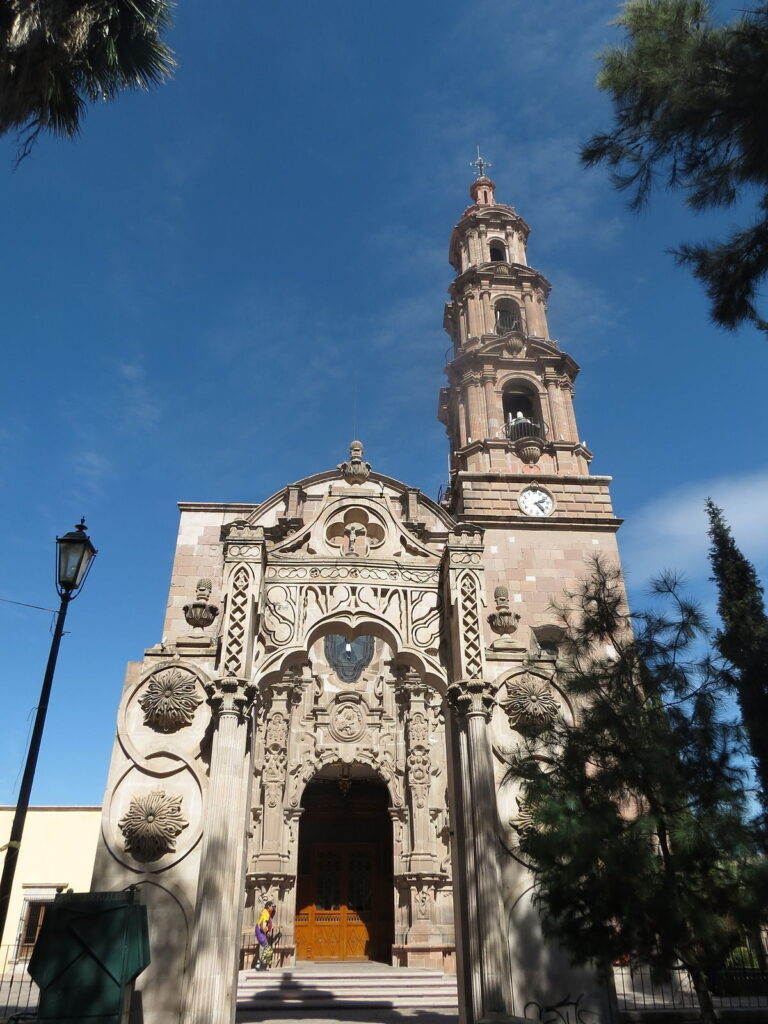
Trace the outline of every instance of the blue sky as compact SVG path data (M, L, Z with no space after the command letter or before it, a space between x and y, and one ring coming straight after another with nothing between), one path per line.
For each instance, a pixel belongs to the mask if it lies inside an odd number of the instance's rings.
M593 472L613 474L614 507L626 520L621 543L634 595L657 568L678 567L702 602L711 606L702 503L708 493L724 506L742 548L764 574L768 561L765 405L766 340L750 329L731 336L710 326L701 289L664 250L732 225L736 214L696 217L662 194L640 218L628 213L601 170L584 171L576 158L579 143L609 123L608 101L593 88L598 50L619 38L614 0L540 0L535 6L515 0L266 3L236 0L221 5L182 0L170 38L180 64L173 82L148 94L133 94L90 110L78 141L43 140L15 172L13 139L0 140L4 244L2 417L0 433L4 554L0 596L54 608L53 541L85 514L99 555L87 585L70 610L32 802L97 804L102 797L125 663L159 640L177 524L176 500L259 501L289 482L338 463L351 439L354 381L358 392L357 431L375 468L435 495L446 474L446 440L435 413L448 339L441 329L450 231L466 204L476 142L491 161L499 200L512 203L532 227L528 258L554 283L549 316L552 333L582 366L575 405L582 435L595 454ZM50 614L0 603L4 685L0 754L0 803L13 802L50 639Z

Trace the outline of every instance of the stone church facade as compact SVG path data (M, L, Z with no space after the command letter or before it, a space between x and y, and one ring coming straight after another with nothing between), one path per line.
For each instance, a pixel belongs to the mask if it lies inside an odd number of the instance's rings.
M545 943L531 899L531 876L515 850L526 812L505 772L510 752L558 714L573 718L572 700L553 680L561 635L550 605L583 576L596 552L618 561L608 478L589 474L590 452L579 438L572 406L577 366L549 336L546 311L549 282L527 264L528 225L511 207L496 201L493 182L481 174L450 240L449 258L455 273L444 318L453 345L439 411L451 443L451 481L440 503L370 467L358 441L341 465L291 484L259 504L183 504L163 638L129 666L120 707L93 882L95 890L138 886L149 912L153 963L140 978L134 999L143 1024L232 1022L240 945L266 898L275 899L285 961L377 959L403 966L430 966L458 974L462 1022L521 1020L530 1007L578 997L596 1021L608 1019L602 986Z

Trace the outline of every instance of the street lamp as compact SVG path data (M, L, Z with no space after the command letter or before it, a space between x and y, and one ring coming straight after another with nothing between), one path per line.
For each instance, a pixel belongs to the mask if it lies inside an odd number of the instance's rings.
M79 593L87 576L94 557L97 552L86 532L85 519L81 520L74 530L56 539L57 553L57 570L56 579L57 591L61 599L36 715L6 854L0 885L0 942L4 933L9 903L36 767L60 643L69 602Z

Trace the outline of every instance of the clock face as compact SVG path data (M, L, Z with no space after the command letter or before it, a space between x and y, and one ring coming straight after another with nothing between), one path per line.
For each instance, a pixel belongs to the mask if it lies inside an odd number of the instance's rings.
M518 504L523 513L530 516L539 517L545 517L550 515L554 509L554 501L551 495L546 491L541 488L534 486L525 488L518 496Z

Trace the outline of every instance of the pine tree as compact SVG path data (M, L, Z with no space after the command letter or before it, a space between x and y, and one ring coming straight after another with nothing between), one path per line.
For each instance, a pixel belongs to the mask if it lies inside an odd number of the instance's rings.
M765 128L765 112L768 107L768 3L754 5L730 24L713 25L707 0L628 0L617 22L628 33L627 45L603 52L597 86L612 97L615 126L611 132L595 135L581 150L585 164L607 163L617 188L633 190L632 208L644 205L657 178L662 176L668 189L683 192L687 205L697 210L754 201L757 216L753 224L720 241L679 247L677 261L690 266L708 293L713 321L731 330L748 321L768 332L768 323L759 314L755 302L768 272L768 133Z
M710 523L710 560L719 594L718 609L723 627L715 636L715 646L729 665L723 677L736 694L761 790L761 800L764 810L768 812L768 622L763 599L763 590L753 565L747 560L737 546L720 509L709 498L705 504Z
M735 757L739 743L738 728L722 719L719 704L722 688L719 669L710 659L692 657L705 629L698 609L680 597L675 579L665 578L656 583L656 592L672 604L672 615L655 612L632 616L627 612L619 570L598 561L592 575L561 611L568 664L557 681L577 709L576 724L561 721L525 748L510 765L510 779L521 783L521 807L520 852L533 866L536 896L546 932L564 944L576 962L605 966L629 953L662 974L680 962L689 970L706 1023L716 1020L707 980L708 972L723 965L729 952L743 943L739 937L763 908L757 891L765 892L764 863L758 858L755 832L746 816L743 770Z

